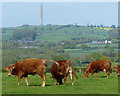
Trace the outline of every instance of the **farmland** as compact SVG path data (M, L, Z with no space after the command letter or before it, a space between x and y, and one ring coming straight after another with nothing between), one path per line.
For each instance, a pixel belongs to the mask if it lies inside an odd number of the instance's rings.
M85 69L89 63L90 62L94 60L105 59L110 59L112 62L112 67L117 66L119 62L118 55L118 45L119 39L117 35L117 28L113 29L107 29L93 28L85 26L63 25L45 25L43 26L21 26L10 28L3 28L0 33L1 34L2 32L2 43L0 43L1 46L2 44L2 67L4 67L13 64L18 61L29 58L51 59L56 61L61 60L70 60L75 68L77 69L81 68ZM104 77L105 73L101 72L99 73L99 77L97 78L96 79L95 75L91 78L85 79L83 75L85 73L77 73L79 80L75 79L75 85L71 86L71 82L68 77L67 83L68 84L59 86L57 85L53 86L53 80L48 70L47 71L46 77L47 75L46 87L41 87L41 81L40 77L36 75L34 76L29 76L29 86L25 86L25 82L23 78L20 85L21 86L17 86L17 77L13 76L9 77L7 76L7 72L3 72L2 75L2 93L5 94L118 94L118 78L115 74L114 69L113 72L108 79ZM108 44L102 43L104 44L93 44L92 41L100 41L102 42L106 40L109 40L113 42L109 44ZM47 65L50 67L51 63Z
M103 76L107 75L103 72L99 73L99 75L98 79L94 73L93 78L91 78L85 79L83 76L83 72L81 73L77 73L78 78L79 77L78 81L75 77L75 84L73 85L71 85L71 82L69 77L68 77L66 85L59 85L61 86L55 85L54 87L53 83L53 79L51 78L51 74L49 73L46 74L47 78L46 85L47 86L43 87L40 86L41 82L41 78L37 75L33 76L29 76L29 86L26 86L25 83L24 79L21 80L21 83L18 87L17 82L17 77L14 76L8 77L6 72L2 73L3 78L2 79L2 94L118 94L118 78L113 71L113 73L112 73L108 79L105 77Z
M42 26L21 26L9 28L2 28L1 32L0 33L2 33L2 49L3 53L2 57L3 61L3 66L8 66L6 65L12 64L17 61L28 58L35 58L59 60L67 59L72 60L73 64L78 66L82 66L78 63L83 62L89 62L93 60L103 59L103 57L108 58L115 62L119 61L115 59L117 59L118 42L119 40L117 34L117 28L108 30L106 30L98 28L93 28L85 26L65 25L44 25ZM106 40L110 40L113 42L110 44L93 44L90 42L95 41L104 41ZM88 55L93 55L92 53L99 55L99 58L94 58L98 56L95 56L91 58L93 59L89 59L92 57ZM86 55L88 57L90 57L85 60ZM76 62L76 58L80 58L77 60ZM83 58L82 60L80 59ZM74 61L73 59L74 57Z
M70 25L46 25L42 26L22 26L10 28L4 28L1 30L3 34L2 33L3 39L4 40L8 40L14 38L12 37L14 32L20 30L24 31L27 30L31 30L36 32L39 33L39 34L35 40L36 41L42 41L53 42L57 42L61 40L69 40L73 38L74 38L93 36L91 37L95 39L97 36L97 39L103 39L107 38L109 30L108 32L108 30L104 30L96 28L90 28L85 26L81 26L77 27Z

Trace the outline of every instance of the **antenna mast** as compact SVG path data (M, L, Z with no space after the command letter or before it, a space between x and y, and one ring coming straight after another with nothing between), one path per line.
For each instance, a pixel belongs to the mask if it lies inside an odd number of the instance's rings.
M40 25L43 25L43 7L41 3L40 12Z

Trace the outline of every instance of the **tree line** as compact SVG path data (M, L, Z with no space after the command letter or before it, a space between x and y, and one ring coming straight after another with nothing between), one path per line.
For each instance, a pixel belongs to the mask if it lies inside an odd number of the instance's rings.
M17 30L14 30L13 35L13 40L17 41L18 40L22 40L31 41L35 40L38 34L36 31L27 29L21 29Z

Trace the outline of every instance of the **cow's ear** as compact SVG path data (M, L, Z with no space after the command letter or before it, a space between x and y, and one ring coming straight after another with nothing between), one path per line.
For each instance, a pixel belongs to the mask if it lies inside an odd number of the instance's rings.
M4 67L5 70L8 70L8 67Z

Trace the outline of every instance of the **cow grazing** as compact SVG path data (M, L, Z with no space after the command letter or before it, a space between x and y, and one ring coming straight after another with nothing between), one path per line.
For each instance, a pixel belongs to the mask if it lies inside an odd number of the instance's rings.
M118 76L120 76L120 64L119 66L113 67L115 69L117 77Z
M30 58L28 59L24 59L26 60L19 61L14 64L7 67L4 67L4 70L5 68L8 72L8 74L9 76L14 75L18 77L18 86L20 83L20 81L22 77L24 77L26 82L27 87L28 85L28 75L33 75L37 74L43 79L42 84L41 86L45 86L46 78L45 74L46 70L46 62L49 61L54 62L55 63L57 67L59 67L59 63L56 62L52 60L46 60L34 58Z
M91 73L91 78L93 74L96 73L97 76L99 71L103 71L106 72L107 76L107 79L111 71L111 61L109 60L97 60L92 62L91 62L86 69L84 73L84 77L87 78L88 78L89 73Z
M59 85L63 84L62 79L64 79L64 85L66 82L67 76L70 75L70 78L72 82L72 85L74 85L74 78L73 80L74 76L78 79L76 75L72 65L70 61L66 60L63 60L59 61L55 61L59 63L59 70L56 64L54 64L56 63L52 64L51 68L51 72L52 76L54 79L54 85L56 85L56 79L58 83L58 85Z

